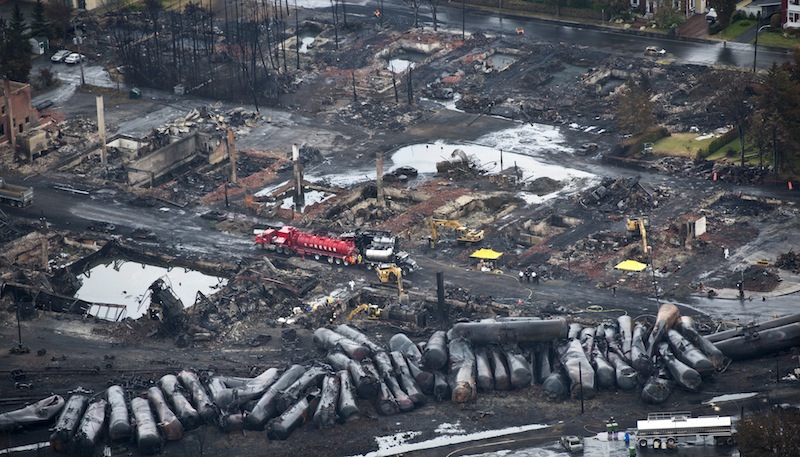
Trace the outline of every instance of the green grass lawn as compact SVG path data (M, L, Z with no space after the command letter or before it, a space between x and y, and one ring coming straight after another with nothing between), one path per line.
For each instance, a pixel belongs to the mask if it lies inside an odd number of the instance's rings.
M793 48L796 46L800 45L800 36L788 34L784 36L784 30L776 30L766 29L759 35L758 42L759 45L789 48Z
M696 139L702 135L697 133L675 133L670 136L661 139L653 144L653 152L658 155L687 157L691 158L695 157L699 149L707 149L709 144L713 141L714 137L700 140Z
M731 24L726 28L717 34L712 37L714 38L722 40L730 41L734 39L746 31L750 29L755 26L756 22L755 20L742 19L735 22Z

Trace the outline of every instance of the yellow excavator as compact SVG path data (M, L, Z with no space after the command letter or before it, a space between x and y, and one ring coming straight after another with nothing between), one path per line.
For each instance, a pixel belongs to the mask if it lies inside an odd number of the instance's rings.
M393 281L397 282L398 291L401 296L403 295L402 271L401 268L391 264L381 264L376 268L376 272L381 283L385 284Z
M349 322L353 319L359 314L364 313L368 319L381 319L381 309L377 305L369 304L361 304L350 312L346 319L346 322Z
M649 251L649 247L647 243L647 229L650 225L649 216L644 215L642 216L626 218L626 229L629 238L641 237L643 253L645 256Z
M484 230L471 229L462 225L460 222L453 220L431 218L429 223L432 235L430 239L430 247L434 249L436 244L439 240L439 228L442 227L453 229L456 233L456 241L460 243L468 243L472 244L480 242L484 239Z

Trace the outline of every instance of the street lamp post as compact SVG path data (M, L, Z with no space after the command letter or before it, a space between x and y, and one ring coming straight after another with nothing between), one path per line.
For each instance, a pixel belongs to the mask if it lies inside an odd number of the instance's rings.
M755 38L754 47L754 55L753 68L753 72L757 71L756 65L757 59L757 55L758 37L762 30L772 27L769 25L764 25L757 29Z

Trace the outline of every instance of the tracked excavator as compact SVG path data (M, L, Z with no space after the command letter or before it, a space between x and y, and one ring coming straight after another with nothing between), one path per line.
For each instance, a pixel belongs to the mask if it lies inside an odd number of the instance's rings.
M626 219L626 228L628 237L633 238L640 237L642 241L643 256L649 254L649 247L647 241L647 229L650 225L649 216L643 215L644 216L630 217Z
M484 231L482 230L473 229L463 226L460 222L453 220L431 218L429 222L432 236L429 240L431 248L435 248L436 243L439 241L439 228L442 227L453 229L456 234L456 242L463 243L474 244L484 240Z

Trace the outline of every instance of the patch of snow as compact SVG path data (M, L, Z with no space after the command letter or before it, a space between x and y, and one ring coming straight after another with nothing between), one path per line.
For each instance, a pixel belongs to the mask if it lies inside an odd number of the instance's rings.
M759 394L756 392L751 392L749 393L745 393L727 394L719 396L714 397L706 401L702 402L702 404L707 405L713 405L713 404L725 402L751 398Z

